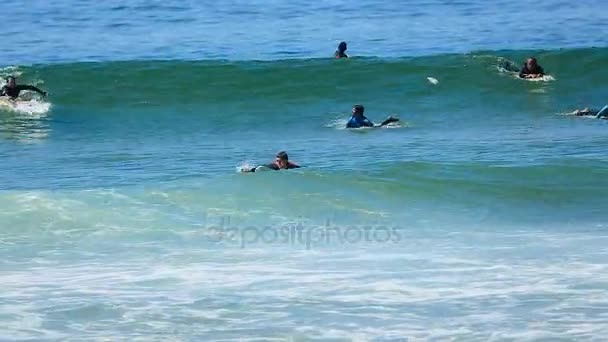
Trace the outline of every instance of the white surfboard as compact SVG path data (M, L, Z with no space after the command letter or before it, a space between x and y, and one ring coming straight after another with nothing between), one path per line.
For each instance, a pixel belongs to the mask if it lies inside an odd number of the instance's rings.
M0 97L0 108L9 110L13 110L16 106L16 102L14 101L12 101L5 97Z
M531 82L551 82L556 80L553 76L549 75L545 75L541 77L533 78L520 78L518 74L517 77L523 80Z

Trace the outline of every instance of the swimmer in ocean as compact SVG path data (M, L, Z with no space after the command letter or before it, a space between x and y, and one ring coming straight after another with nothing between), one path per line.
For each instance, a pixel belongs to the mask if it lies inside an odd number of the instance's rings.
M284 151L277 153L274 162L265 165L257 166L250 168L242 168L240 172L254 172L261 167L268 168L272 170L278 170L289 169L300 168L299 165L289 161L288 154Z
M377 126L366 117L364 115L364 107L361 105L355 105L352 110L352 115L346 125L346 128L350 128L373 127L379 127L384 126L390 123L397 122L400 120L397 118L390 117L385 120L379 125Z
M572 115L581 116L595 116L595 118L599 118L608 119L608 104L598 111L592 110L588 108L585 108L581 110L577 110L571 113Z
M11 76L6 78L7 84L0 89L0 96L6 96L13 100L17 99L21 91L25 90L29 90L37 92L43 96L47 96L47 93L34 86L28 85L17 85L15 77Z
M347 49L347 43L343 41L344 42L340 42L337 49L335 53L335 58L339 59L340 58L348 58L347 54L345 52Z
M531 57L529 58L528 58L526 62L522 68L519 74L520 79L521 78L526 78L526 79L543 77L545 75L544 72L543 68L539 65L538 64L536 58Z

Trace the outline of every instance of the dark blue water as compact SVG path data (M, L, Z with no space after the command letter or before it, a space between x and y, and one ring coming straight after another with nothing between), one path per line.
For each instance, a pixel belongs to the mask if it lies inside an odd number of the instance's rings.
M567 1L448 1L436 0L414 1L357 1L336 0L319 2L281 1L86 1L54 1L35 0L19 5L3 2L0 7L6 23L3 27L3 48L0 54L2 64L95 60L170 59L231 59L242 60L323 57L331 55L340 40L350 42L349 53L359 56L406 56L478 50L519 49L545 49L605 46L608 33L608 4L597 0Z

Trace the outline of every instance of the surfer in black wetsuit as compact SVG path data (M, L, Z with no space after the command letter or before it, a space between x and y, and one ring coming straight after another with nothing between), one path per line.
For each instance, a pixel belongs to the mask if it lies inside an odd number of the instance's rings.
M532 58L528 58L525 64L521 70L519 74L520 79L521 78L537 78L545 76L543 68L539 65L538 64L536 58L530 57Z
M348 58L347 54L345 52L347 49L347 43L343 41L344 42L339 43L338 48L335 53L335 58L339 59L340 58Z
M0 96L6 96L13 100L17 99L21 91L25 90L29 90L37 92L43 96L47 96L47 93L34 86L28 85L17 85L15 77L10 76L6 79L7 83L0 91Z
M585 108L581 110L577 110L571 113L572 115L581 116L590 116L600 119L598 118L608 119L608 104L601 109L599 110L592 110L588 108Z
M256 168L257 169L261 167L265 167L274 170L291 169L296 168L300 168L300 166L294 163L289 161L288 154L284 151L277 153L277 154L274 162L265 165L248 168L242 168L240 172L256 172Z

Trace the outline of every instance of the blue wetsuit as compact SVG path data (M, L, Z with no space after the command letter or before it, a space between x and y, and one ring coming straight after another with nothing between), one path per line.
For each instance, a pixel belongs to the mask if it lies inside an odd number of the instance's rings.
M352 128L369 127L373 127L374 125L371 121L364 116L358 117L352 116L349 120L346 125L347 128Z

